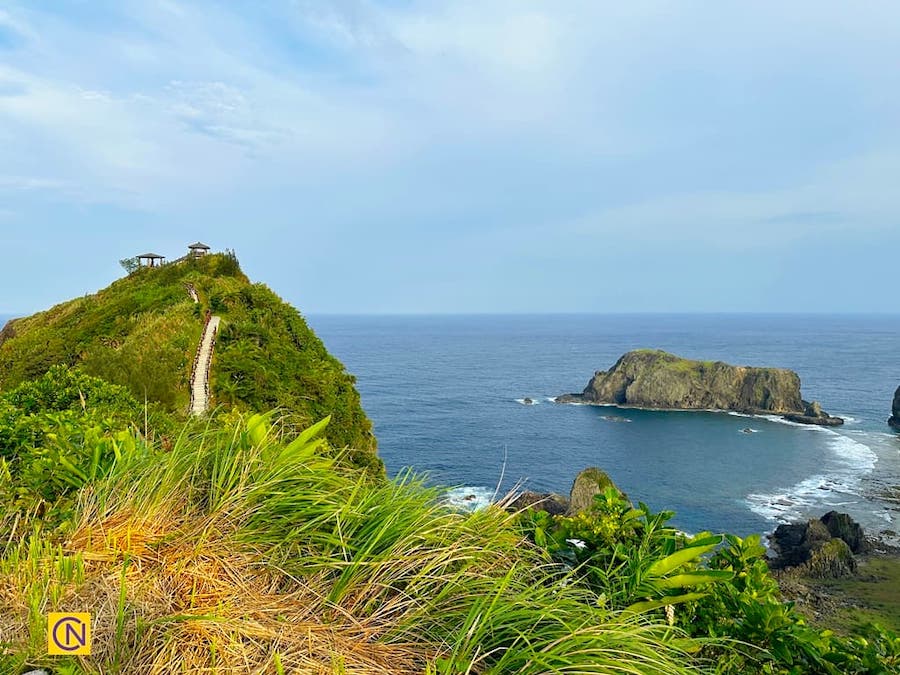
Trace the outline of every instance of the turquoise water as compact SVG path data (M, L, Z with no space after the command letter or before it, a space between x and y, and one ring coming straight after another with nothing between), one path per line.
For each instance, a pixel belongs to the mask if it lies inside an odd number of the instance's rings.
M567 492L577 471L592 464L604 468L629 495L657 509L675 509L677 525L689 531L708 529L744 534L768 531L781 522L836 508L850 512L872 530L900 530L900 510L878 496L889 485L900 485L900 438L885 426L894 390L900 382L900 316L746 316L579 315L555 316L310 317L310 322L331 351L357 376L364 407L373 420L381 454L392 473L408 466L429 473L435 483L461 486L458 496L476 494L481 501L522 483L531 489ZM581 391L595 369L608 369L623 352L640 347L662 348L687 357L749 365L790 367L800 373L805 398L819 400L828 412L848 417L848 425L837 431L787 424L780 421L706 412L659 412L552 404L547 399L564 392ZM538 405L521 405L524 396L538 401ZM758 433L741 433L748 426ZM618 416L629 422L605 419Z

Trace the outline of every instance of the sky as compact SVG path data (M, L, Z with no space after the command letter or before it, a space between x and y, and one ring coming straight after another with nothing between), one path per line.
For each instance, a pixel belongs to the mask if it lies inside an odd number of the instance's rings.
M106 286L123 273L117 260L148 250L176 258L195 240L236 252L246 272L308 313L626 312L896 312L900 240L900 3L826 0L783 2L694 1L364 0L191 0L4 0L0 5L0 313L26 314Z

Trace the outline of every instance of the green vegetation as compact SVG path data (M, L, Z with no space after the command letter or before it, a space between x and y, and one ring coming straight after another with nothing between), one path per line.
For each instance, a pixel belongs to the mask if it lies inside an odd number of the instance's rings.
M442 494L412 474L386 479L352 379L295 312L264 286L249 284L232 255L216 255L151 269L141 268L104 290L12 324L0 340L0 673L19 673L35 665L61 673L273 672L397 674L659 673L888 673L900 671L900 637L874 624L845 637L809 624L791 604L782 601L757 538L680 533L667 524L673 514L633 506L599 469L584 474L583 511L568 518L529 510L511 515L498 504L474 513L458 513L442 502ZM206 311L223 317L213 365L216 412L206 418L186 418L187 380ZM93 615L92 656L76 658L46 656L46 614L52 611L90 611ZM896 605L892 595L878 611L889 614Z
M51 309L13 322L0 336L0 392L41 376L55 365L74 367L128 389L137 401L157 406L178 420L186 418L191 371L207 311L223 317L212 367L211 396L220 413L233 409L252 411L278 409L300 429L328 415L333 418L326 435L334 448L351 448L344 457L377 473L383 471L371 426L363 411L353 378L328 352L298 312L261 284L250 284L232 253L186 259L154 268L126 266L132 272L100 292L57 305ZM195 289L200 303L194 303L187 288Z
M6 496L0 522L0 672L19 672L27 666L51 666L62 672L226 672L493 673L848 673L893 672L900 664L900 638L874 626L849 639L810 627L779 595L756 538L679 533L667 524L672 514L634 506L611 485L595 497L589 509L572 517L508 513L497 506L466 515L441 504L441 493L408 474L391 481L341 461L325 439L328 417L300 432L289 419L233 412L184 428L176 437L149 432L151 417L125 388L58 366L37 381L21 385L2 397L4 452L0 491ZM95 640L91 657L70 660L45 656L47 611L92 611Z
M41 378L21 385L0 397L0 498L8 512L44 511L48 505L59 503L78 488L103 476L109 469L115 456L120 454L126 430L143 422L146 428L152 416L154 426L166 425L156 410L142 409L126 389L60 366L54 366Z
M811 617L809 621L841 633L858 632L871 623L878 623L900 634L900 560L895 557L879 557L873 556L861 561L857 576L836 579L815 580L816 587L824 589L833 603L833 609L822 613L818 618Z
M342 468L321 453L324 421L294 437L257 414L236 424L181 436L169 451L134 436L132 450L116 458L107 474L85 487L71 507L70 528L52 530L34 517L0 551L0 670L13 673L27 665L66 665L65 660L46 656L45 611L83 609L94 611L93 656L67 662L72 672L246 672L463 673L688 673L690 668L678 630L635 614L627 615L598 606L596 595L523 539L513 516L496 507L465 515L442 507L439 493L407 475L393 481L372 481L364 471Z
M245 285L223 288L219 286L208 289L198 285L199 292L206 293L214 312L225 317L217 341L213 390L216 402L246 410L266 410L276 408L290 412L298 428L306 426L328 415L333 419L328 438L334 445L362 451L374 451L375 441L371 426L361 407L359 396L354 387L355 378L345 372L342 364L330 355L296 310L282 302L272 291L261 285ZM353 456L356 463L365 462L366 455L357 451ZM367 455L377 462L373 453Z
M644 503L635 508L615 487L608 487L594 498L592 508L573 517L552 517L543 511L523 514L531 538L596 593L608 610L657 614L685 632L699 661L719 673L886 673L900 670L900 636L875 624L860 626L857 636L843 638L809 626L802 615L781 599L777 583L770 574L758 535L744 539L731 535L721 536L702 533L687 537L666 524L672 512L652 513Z
M874 626L849 639L809 627L789 604L783 603L763 560L758 538L682 535L666 524L672 514L633 506L612 486L596 496L590 510L569 518L528 511L512 515L496 505L474 513L460 513L441 504L441 493L408 473L390 482L334 458L324 437L328 418L299 433L271 415L232 416L198 429L185 429L174 442L150 441L133 426L113 435L117 451L106 453L105 439L84 435L84 457L102 456L101 469L49 496L44 509L5 508L0 514L0 672L18 672L30 666L51 666L58 672L168 672L457 673L890 673L900 667L900 638ZM45 655L47 611L92 611L93 655L77 659ZM13 397L34 409L33 399L69 410L77 397L117 410L134 410L126 392L75 374L53 373L76 384L58 401L48 399L50 380Z

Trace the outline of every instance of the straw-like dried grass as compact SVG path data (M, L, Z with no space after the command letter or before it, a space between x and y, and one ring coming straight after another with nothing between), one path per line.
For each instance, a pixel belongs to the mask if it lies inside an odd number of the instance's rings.
M440 505L437 494L408 477L392 482L373 482L369 476L336 470L319 452L318 427L289 444L274 438L265 418L255 417L235 432L208 431L199 438L182 438L169 453L148 452L122 461L106 481L81 491L77 523L57 545L38 535L9 544L0 562L0 632L10 654L0 664L47 664L43 618L46 611L92 611L94 652L76 663L85 672L162 673L507 673L684 673L665 629L611 616L596 607L591 596L575 583L560 584L559 571L524 543L501 508L463 516Z

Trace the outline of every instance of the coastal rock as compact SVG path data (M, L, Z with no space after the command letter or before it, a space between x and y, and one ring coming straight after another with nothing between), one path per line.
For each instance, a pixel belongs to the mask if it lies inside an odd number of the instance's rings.
M779 525L770 537L773 549L778 556L769 563L773 569L794 568L798 574L820 578L840 577L854 573L858 567L853 553L867 553L871 546L865 537L862 527L847 514L831 511L819 519L812 519L806 522Z
M581 471L574 480L568 499L556 493L542 493L530 491L522 492L506 505L506 509L511 512L516 512L526 510L544 511L551 515L575 515L590 508L593 502L594 496L601 493L608 487L612 487L621 492L606 472L596 467L590 467Z
M806 563L811 559L813 551L832 539L831 535L824 523L817 519L813 519L806 522L785 524L779 525L770 538L773 548L779 556L773 561L772 566L776 568L794 567Z
M813 424L825 426L839 426L845 422L842 418L830 416L822 410L821 406L816 400L810 403L803 401L804 409L802 414L791 413L783 415L786 420L798 423L807 424Z
M815 578L838 578L854 574L857 569L857 562L847 543L838 538L832 538L813 551L809 560L800 566L797 571L802 575Z
M506 506L507 510L511 512L516 512L525 510L544 511L551 515L563 515L568 512L569 502L565 497L554 493L539 493L531 491L525 491L519 495Z
M892 415L888 420L888 424L894 428L900 431L900 387L898 387L894 395L892 407Z
M808 403L801 398L799 375L787 369L734 366L721 362L688 360L659 350L637 350L624 354L609 371L597 371L581 394L564 394L554 400L560 403L610 404L654 409L699 410L727 410L755 414L775 414L798 416L795 421L832 426L844 423L841 419L827 415L816 402Z
M580 472L574 481L570 492L569 501L568 515L574 515L590 508L593 502L594 496L601 493L608 487L618 488L606 472L596 467L589 467Z
M868 553L872 548L865 536L863 528L847 514L834 511L830 511L820 518L832 537L840 539L846 543L854 554Z
M814 401L810 403L805 403L805 407L804 414L811 417L822 417L826 416L822 410L821 406L818 401Z

